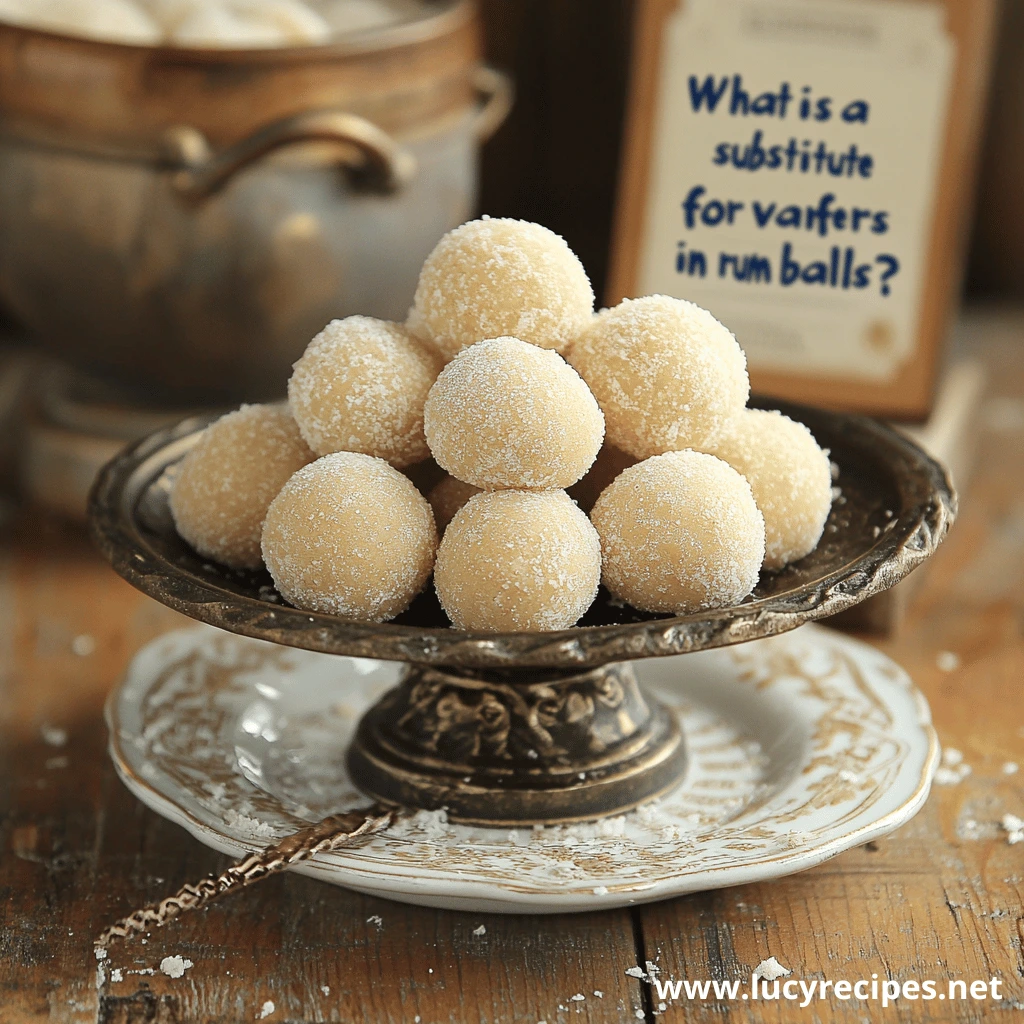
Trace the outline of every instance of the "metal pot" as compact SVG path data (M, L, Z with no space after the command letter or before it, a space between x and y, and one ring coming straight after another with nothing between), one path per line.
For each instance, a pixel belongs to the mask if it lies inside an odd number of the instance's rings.
M499 125L511 103L508 79L481 65L476 8L467 0L427 3L415 19L325 46L274 50L213 51L125 46L0 25L0 298L46 348L80 367L137 387L148 394L209 401L279 396L292 364L313 335L331 318L359 313L401 320L411 300L419 265L443 232L469 217L474 205L478 143Z

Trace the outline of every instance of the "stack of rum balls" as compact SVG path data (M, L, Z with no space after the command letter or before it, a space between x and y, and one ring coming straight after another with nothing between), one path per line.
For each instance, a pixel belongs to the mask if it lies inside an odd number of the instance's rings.
M685 614L738 603L753 590L762 569L774 570L811 552L822 533L832 500L831 462L805 426L778 413L746 409L749 387L744 355L732 334L708 312L688 301L658 295L629 300L595 315L593 291L579 260L559 236L532 222L485 218L459 226L440 241L422 268L411 312L405 325L357 315L332 322L311 342L288 381L288 406L247 405L210 425L180 464L169 501L178 531L200 554L235 568L267 567L281 596L299 608L378 623L396 617L432 579L440 602L455 628L484 631L542 631L571 627L588 610L602 581L614 598L647 612ZM443 477L423 494L413 482L431 458Z

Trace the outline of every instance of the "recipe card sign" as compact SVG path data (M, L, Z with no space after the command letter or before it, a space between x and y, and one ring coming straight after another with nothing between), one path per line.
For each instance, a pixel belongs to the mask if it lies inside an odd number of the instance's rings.
M690 299L708 308L734 332L747 353L754 388L774 395L893 414L920 415L927 411L945 313L956 284L954 253L955 233L948 230L969 197L953 178L965 176L963 145L958 167L950 166L950 128L957 73L958 39L950 30L945 4L909 0L641 0L629 124L609 299L659 293Z

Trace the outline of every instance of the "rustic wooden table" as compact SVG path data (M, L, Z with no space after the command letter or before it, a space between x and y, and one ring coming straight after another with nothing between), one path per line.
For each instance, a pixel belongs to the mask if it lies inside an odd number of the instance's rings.
M0 1021L204 1022L267 1021L554 1022L649 1020L864 1021L883 1016L880 1004L831 997L800 1010L792 1003L698 1000L659 1007L656 993L624 970L650 958L668 977L698 979L748 978L752 967L772 955L803 979L928 979L1003 980L998 1000L901 1002L884 1012L885 1020L972 1021L1024 1009L1024 844L1012 846L998 822L1006 812L1024 816L1024 328L1011 322L988 332L984 348L992 379L976 471L956 528L932 564L901 637L879 645L906 667L929 698L941 740L962 751L972 773L959 783L937 786L919 817L899 831L810 871L775 882L705 893L636 909L558 917L511 917L426 910L373 899L293 875L275 879L113 952L100 981L92 938L114 918L225 865L227 861L137 802L120 784L106 755L101 703L139 645L185 620L135 592L101 563L80 531L24 515L8 517L0 542ZM193 962L182 978L165 977L158 965L170 954Z

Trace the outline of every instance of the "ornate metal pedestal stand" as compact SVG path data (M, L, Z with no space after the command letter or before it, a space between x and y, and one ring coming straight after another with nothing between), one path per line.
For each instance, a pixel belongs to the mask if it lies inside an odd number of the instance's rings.
M349 755L350 772L370 795L404 805L432 809L447 808L451 820L496 825L591 819L627 810L662 793L680 780L686 764L679 722L666 709L641 693L629 664L615 663L577 674L535 672L459 674L427 668L410 668L400 686L389 692L364 717Z
M655 618L612 604L603 591L579 627L543 634L476 634L450 629L432 594L424 594L394 624L359 623L284 606L264 573L234 573L203 561L176 534L166 503L176 464L196 440L205 422L194 420L152 435L108 464L94 488L89 512L95 540L118 572L141 590L191 617L237 633L309 650L410 663L406 677L365 715L348 755L352 776L370 796L412 808L448 808L452 820L491 825L562 822L597 818L629 809L671 788L686 769L683 741L676 719L639 690L628 660L683 653L765 637L840 611L895 584L936 549L955 514L956 499L942 469L905 438L874 420L789 407L784 411L806 423L839 467L839 495L818 548L800 562L762 578L752 598L735 607L682 617Z

